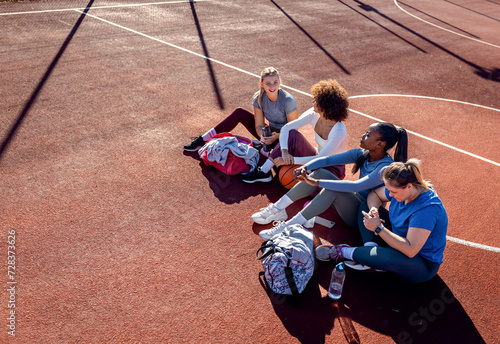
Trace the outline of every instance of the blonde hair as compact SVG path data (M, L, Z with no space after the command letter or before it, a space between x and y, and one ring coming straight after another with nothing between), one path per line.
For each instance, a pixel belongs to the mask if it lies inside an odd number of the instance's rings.
M262 71L260 75L259 90L259 94L257 100L258 105L262 110L261 101L262 97L265 91L262 85L261 84L266 76L276 76L280 79L280 83L281 83L281 79L279 73L276 68L272 67L267 67Z
M399 188L403 188L409 184L413 184L416 188L422 191L427 191L433 185L428 181L424 180L421 171L420 160L413 158L404 163L402 162L395 162L389 165L383 172L383 178L384 182L388 182L393 186Z

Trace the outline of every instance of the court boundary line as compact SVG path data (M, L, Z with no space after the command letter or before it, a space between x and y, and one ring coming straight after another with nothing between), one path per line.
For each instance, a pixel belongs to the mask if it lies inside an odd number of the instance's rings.
M63 9L41 10L28 11L20 12L0 13L0 16L15 15L29 14L44 13L59 12L82 11L90 9L94 10L95 9L119 8L128 7L134 7L149 6L160 5L181 3L200 2L208 2L212 0L198 0L194 1L188 0L172 0L174 1L153 2L149 3L127 4L117 5L97 6L93 6L90 8L71 8Z
M367 95L353 96L349 99L363 98L376 97L403 97L435 100L451 102L473 106L495 111L500 112L500 109L498 109L481 105L467 102L448 99L425 96L410 95L394 94L377 94L373 95ZM500 163L483 157L437 140L418 133L407 129L407 132L424 139L462 153L491 164L500 167ZM371 119L378 121L383 121L383 120L356 110L348 109L351 111L358 114Z
M395 5L402 11L418 20L419 20L425 23L440 29L465 38L484 44L489 45L496 48L500 48L500 46L495 44L480 40L451 30L445 28L425 20L407 11L400 6L397 0L393 0Z
M90 17L108 24L122 29L144 37L180 50L211 61L237 71L259 78L260 76L258 75L220 61L181 47L135 30L88 13L85 14ZM472 242L465 240L447 236L447 240L468 246L496 252L500 252L500 248L494 247ZM451 148L468 155L491 163L500 166L500 164L485 158L480 157L471 153L433 139L427 137L408 130L407 131L415 135L428 140L432 142L440 144L446 147ZM282 84L282 87L287 88L298 93L311 97L313 95L286 85ZM349 108L349 110L365 117L373 119L377 121L383 121L377 118ZM456 102L477 106L484 107L484 106L458 101ZM363 96L354 96L349 98L355 98L370 97L370 95ZM72 9L72 11L83 13L80 9ZM488 108L496 111L500 111L493 108ZM384 96L382 95L373 95L376 96ZM397 95L401 97L405 95ZM436 100L440 98L432 98Z
M500 252L500 248L492 246L477 243L457 238L446 235L446 239L449 241L453 242L467 246L495 252Z

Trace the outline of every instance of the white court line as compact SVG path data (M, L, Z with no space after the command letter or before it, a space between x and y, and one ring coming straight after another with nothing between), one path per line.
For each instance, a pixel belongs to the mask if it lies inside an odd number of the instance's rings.
M398 4L397 0L394 0L394 4L402 11L411 16L417 19L430 25L440 29L454 34L474 41L488 45L498 48L500 48L500 46L487 42L478 39L465 35L459 33L445 28L437 25L418 17L417 16L410 13L404 9Z
M444 98L440 98L427 96L409 95L395 94L374 94L372 95L366 95L352 96L348 98L352 99L356 98L373 97L399 97L418 98L436 100L451 102L463 104L473 106L484 108L486 109L495 111L500 112L500 109L495 108L481 105L462 101L448 99Z
M92 9L120 8L121 7L136 7L143 6L160 5L167 4L186 3L193 2L188 0L181 0L177 1L173 1L153 2L149 3L127 4L116 5L98 6L93 6L85 8L76 8L60 9L42 10L28 11L22 12L0 13L0 16L13 15L25 14L48 13L53 12L78 11L82 11ZM205 2L211 0L197 0L194 2Z
M409 95L391 94L376 94L374 95L369 95L353 96L349 98L353 99L358 98L381 97L402 97L417 98L437 100L444 101L452 102L474 106L483 108L495 111L500 112L500 109L489 107L471 103L461 101L457 101L448 99L424 96ZM424 139L451 149L478 159L500 167L500 163L480 156L469 152L459 148L445 143L412 131L407 129L407 132ZM371 119L378 121L384 121L377 118L355 110L349 109L351 111L358 114Z
M195 52L170 43L137 31L87 13L86 15L100 21L144 37L180 50L194 55L211 61L237 71L259 78L260 76L231 65L225 63ZM447 239L461 244L483 249L496 251L500 252L500 248L492 247L447 236ZM479 157L472 154L454 147L412 132L414 134L427 139L431 141L445 145L447 147L455 149L463 153L476 157ZM304 95L312 97L310 94L294 88L285 85L281 85L284 87ZM349 110L366 117L379 121L381 120L354 110ZM500 166L500 164L484 159L486 161ZM78 9L73 10L82 13L84 12ZM356 96L350 98L359 98L364 96ZM499 110L491 108L496 111Z
M500 248L481 244L476 243L456 238L448 236L446 236L446 239L452 242L472 247L479 248L485 250L496 252L500 252Z

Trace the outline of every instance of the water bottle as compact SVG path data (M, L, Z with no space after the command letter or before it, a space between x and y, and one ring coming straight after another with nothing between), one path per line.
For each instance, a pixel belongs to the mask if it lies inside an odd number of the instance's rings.
M272 136L272 131L270 127L266 125L262 129L262 136L264 137L268 137ZM271 150L271 145L263 144L263 150L266 152L270 152Z
M343 262L339 263L339 265L338 263L332 272L331 280L328 292L328 296L332 299L336 300L340 299L342 292L344 282L345 278L345 266Z

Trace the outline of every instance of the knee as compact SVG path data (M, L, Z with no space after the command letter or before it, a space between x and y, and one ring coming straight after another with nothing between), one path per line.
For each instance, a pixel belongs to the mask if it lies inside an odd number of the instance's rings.
M288 139L289 143L293 143L298 141L303 137L301 133L295 129L293 129L289 131L289 134Z
M242 107L238 107L228 116L230 117L234 117L239 118L243 116L245 116L249 114L251 115L251 113L246 109Z
M358 227L361 228L365 228L364 225L363 219L364 219L363 211L368 213L369 211L367 201L365 201L359 205L358 212Z

